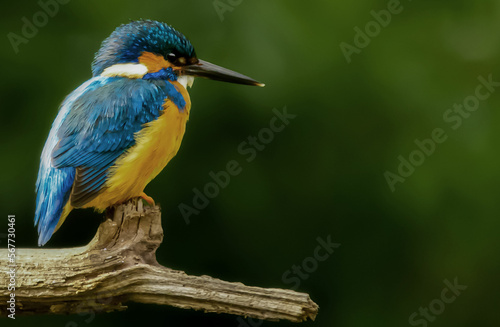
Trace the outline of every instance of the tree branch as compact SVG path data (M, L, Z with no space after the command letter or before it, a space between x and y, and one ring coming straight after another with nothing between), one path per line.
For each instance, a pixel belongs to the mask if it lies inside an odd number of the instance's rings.
M288 290L245 286L241 283L227 282L207 276L191 276L182 272L163 267L157 263L155 253L162 241L161 213L159 207L143 207L142 201L133 200L128 203L108 209L107 218L100 226L93 240L85 247L65 249L16 249L16 315L25 314L69 314L88 311L103 312L127 309L121 304L130 301L166 305L218 313L226 313L270 320L284 319L297 322L315 318L319 307L306 294ZM11 292L7 289L10 277L5 276L0 282L0 316L8 316L6 301L10 298ZM5 267L9 266L7 250L0 250L0 266Z

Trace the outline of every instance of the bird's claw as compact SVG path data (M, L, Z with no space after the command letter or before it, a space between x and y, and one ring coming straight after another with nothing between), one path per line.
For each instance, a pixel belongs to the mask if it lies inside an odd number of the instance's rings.
M141 198L145 201L151 206L155 206L155 202L153 198L147 195L143 192L142 192L140 196L140 198Z

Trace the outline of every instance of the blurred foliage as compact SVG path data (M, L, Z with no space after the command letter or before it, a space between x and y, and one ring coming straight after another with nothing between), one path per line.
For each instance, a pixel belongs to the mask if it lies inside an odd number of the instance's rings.
M303 326L406 326L410 315L440 296L444 278L469 286L431 325L440 326L492 326L498 324L500 250L498 238L500 202L498 196L500 173L500 128L500 94L496 91L454 131L443 120L443 113L473 94L480 74L500 81L498 62L499 53L500 1L402 1L403 8L348 64L339 46L342 41L353 45L355 25L363 29L373 18L370 12L387 8L387 1L244 1L225 13L222 22L211 1L86 1L70 1L26 44L21 44L16 55L7 38L3 37L1 93L1 215L17 214L17 245L35 247L37 234L33 226L34 188L41 151L60 103L67 94L90 77L90 64L100 44L115 27L132 19L147 18L168 22L191 39L199 57L253 77L266 83L263 89L198 80L190 91L193 107L181 151L166 169L145 190L162 205L165 240L157 255L160 262L173 268L263 287L292 287L281 279L284 272L313 254L319 236L343 245L302 282L298 290L308 292L321 308L316 322L306 322ZM103 315L18 317L16 326L132 326L153 322L166 326L239 326L237 318L157 306L131 304L128 311ZM186 226L177 205L192 202L194 188L201 188L211 180L208 172L224 170L228 160L240 161L243 171ZM413 140L429 138L434 128L445 128L448 138L392 193L383 175L385 171L397 172L398 156L406 158L417 148ZM89 210L76 210L47 247L66 247L84 245L94 234L102 216ZM248 164L237 150L239 144L269 125L273 108L284 108L298 116ZM30 18L41 9L36 0L3 3L0 24L4 35L21 32L22 17ZM287 322L264 322L262 326L298 326Z

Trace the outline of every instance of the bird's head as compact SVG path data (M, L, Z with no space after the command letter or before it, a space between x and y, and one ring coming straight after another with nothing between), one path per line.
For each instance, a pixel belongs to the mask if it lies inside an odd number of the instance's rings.
M143 20L132 22L118 27L102 44L95 57L92 67L93 75L118 76L134 78L179 80L184 86L191 85L195 77L202 77L215 80L248 85L264 86L265 85L249 77L202 60L197 58L194 48L186 37L165 23L148 20Z

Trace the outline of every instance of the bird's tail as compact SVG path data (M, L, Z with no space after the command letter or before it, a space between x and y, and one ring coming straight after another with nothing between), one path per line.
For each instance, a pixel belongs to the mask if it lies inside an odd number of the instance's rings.
M74 178L75 172L74 168L68 168L56 169L52 167L41 167L37 182L37 195L36 204L35 223L38 227L38 235L39 233L38 245L42 246L46 244L54 233L60 226L70 212L72 208L69 202L69 198Z

